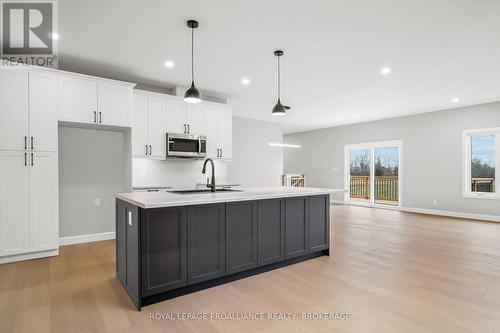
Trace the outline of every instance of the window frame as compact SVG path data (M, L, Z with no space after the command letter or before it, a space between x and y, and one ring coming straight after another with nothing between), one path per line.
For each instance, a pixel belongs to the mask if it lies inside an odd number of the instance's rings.
M464 198L481 199L489 199L500 200L500 190L498 186L498 182L500 178L500 127L493 128L486 128L469 130L463 131L463 140L462 138L463 146L463 172L462 187L463 191L462 195ZM471 188L471 164L472 160L471 137L477 135L494 135L495 137L495 192L473 192Z

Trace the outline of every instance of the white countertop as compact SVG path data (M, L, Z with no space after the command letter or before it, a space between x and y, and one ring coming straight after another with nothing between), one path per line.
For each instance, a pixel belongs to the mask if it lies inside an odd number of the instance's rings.
M342 189L305 188L295 187L278 187L266 187L246 188L238 189L241 191L228 192L183 194L169 193L168 190L156 192L138 192L116 193L116 198L145 209L152 208L170 207L205 204L268 199L289 197L319 195L346 192Z

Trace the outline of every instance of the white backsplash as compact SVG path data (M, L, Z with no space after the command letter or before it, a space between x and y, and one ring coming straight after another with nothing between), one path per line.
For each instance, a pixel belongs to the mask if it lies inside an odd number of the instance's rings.
M133 158L133 186L139 186L160 185L178 187L193 187L198 183L206 183L207 179L211 174L211 166L207 166L207 175L202 175L203 160L180 159L164 160L153 160ZM215 161L216 183L221 184L227 183L227 162Z

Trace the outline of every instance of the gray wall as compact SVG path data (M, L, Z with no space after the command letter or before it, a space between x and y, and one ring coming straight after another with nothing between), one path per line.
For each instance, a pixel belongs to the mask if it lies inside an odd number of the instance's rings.
M272 147L268 145L271 142L281 143L283 140L283 133L282 126L278 123L234 117L233 120L233 157L232 161L228 162L228 180L231 182L239 183L246 187L269 186L277 186L281 184L281 177L283 170L283 148L279 147Z
M126 162L130 147L127 143L128 133L79 128L59 127L59 185L60 207L60 237L74 236L115 231L115 212L114 193L125 191L130 187L130 162ZM96 198L100 199L100 206L95 206L93 202Z
M462 148L462 130L495 127L500 127L500 102L493 103L385 120L286 135L284 142L302 144L302 149L286 149L284 156L284 170L289 173L294 172L307 174L308 186L335 188L344 188L344 144L403 139L403 207L492 215L500 215L500 205L498 200L476 199L462 199L462 167L463 163ZM433 200L437 200L437 204L433 205Z

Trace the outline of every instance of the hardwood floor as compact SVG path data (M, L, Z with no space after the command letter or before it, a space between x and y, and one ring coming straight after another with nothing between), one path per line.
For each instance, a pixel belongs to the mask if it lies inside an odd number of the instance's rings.
M138 313L115 278L114 240L62 247L60 256L10 264L0 265L0 332L256 332L431 332L500 332L500 224L421 215L388 210L343 206L332 206L332 222L333 249L331 257L323 257L145 307ZM285 312L298 313L349 312L352 318L345 320L150 320L151 313L252 313Z

